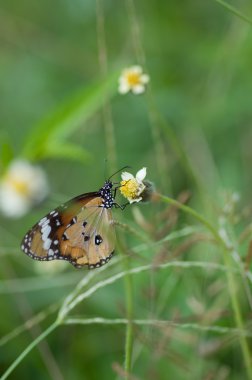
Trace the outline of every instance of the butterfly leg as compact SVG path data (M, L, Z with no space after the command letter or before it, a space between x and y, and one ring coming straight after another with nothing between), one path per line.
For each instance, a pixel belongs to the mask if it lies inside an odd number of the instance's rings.
M112 204L116 207L114 208L121 208L119 209L124 210L127 205L129 205L129 202L126 203L122 205L119 204L115 202Z
M113 197L115 199L117 192L117 190L121 187L119 186L118 186L114 188L114 192Z
M114 191L113 197L115 199L117 193L117 190L119 189L122 187L121 185L120 186L117 186L113 189ZM128 182L128 181L127 181ZM114 184L115 184L115 183ZM124 186L124 185L123 186Z

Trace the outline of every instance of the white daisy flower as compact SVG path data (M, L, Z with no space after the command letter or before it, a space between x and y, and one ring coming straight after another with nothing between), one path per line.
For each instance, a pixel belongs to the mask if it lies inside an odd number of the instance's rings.
M5 216L16 218L20 217L26 214L31 207L41 202L47 196L49 189L47 178L44 172L40 167L33 165L27 161L23 160L16 160L11 163L3 176L0 180L0 209Z
M120 94L125 94L129 92L130 90L134 94L140 94L144 92L146 84L148 83L150 79L148 75L143 73L143 70L141 66L139 66L135 65L128 68L124 69L120 77L119 78L119 86L118 90Z
M134 177L131 173L125 172L121 173L122 180L120 183L120 191L123 196L128 199L129 203L131 203L138 202L142 200L142 196L141 195L145 189L147 187L146 186L143 181L145 179L146 175L146 167L144 167L136 173L136 177Z

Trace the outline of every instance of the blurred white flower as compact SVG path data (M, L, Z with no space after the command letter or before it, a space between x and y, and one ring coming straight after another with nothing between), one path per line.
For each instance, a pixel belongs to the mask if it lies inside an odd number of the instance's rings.
M120 191L123 196L128 199L129 203L138 202L142 200L142 196L141 195L145 189L146 187L143 181L145 179L146 175L146 168L144 167L136 173L136 177L134 177L131 173L125 172L121 173L122 180L120 183Z
M67 262L62 260L56 260L52 261L34 261L34 268L38 275L44 275L50 277L54 276L56 274L66 270L67 264Z
M143 73L143 70L141 66L131 66L131 67L124 69L120 77L119 78L119 86L118 90L120 94L125 94L129 92L130 91L135 94L140 94L144 92L145 90L145 86L149 81L150 79L148 75Z
M49 189L47 178L44 172L40 167L33 165L27 161L23 160L16 160L11 163L3 176L0 180L0 209L5 216L16 218L20 217L26 214L31 207L39 203L47 196Z

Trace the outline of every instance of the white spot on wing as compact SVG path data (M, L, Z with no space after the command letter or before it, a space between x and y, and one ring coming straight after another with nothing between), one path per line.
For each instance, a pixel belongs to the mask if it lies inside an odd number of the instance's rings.
M47 217L43 217L45 218L42 218L38 224L41 226L47 219Z
M44 225L46 226L42 227L41 231L42 235L42 240L45 241L46 241L51 231L51 226L49 225Z
M50 256L54 256L54 251L51 249L49 249L48 254Z
M44 228L46 225L50 223L50 219L47 218L43 223L41 226L41 228Z
M44 242L43 246L44 250L48 250L50 248L52 240L48 238L44 241Z

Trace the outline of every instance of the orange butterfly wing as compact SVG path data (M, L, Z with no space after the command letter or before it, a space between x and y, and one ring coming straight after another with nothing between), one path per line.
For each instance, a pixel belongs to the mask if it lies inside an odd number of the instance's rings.
M59 259L68 261L77 268L87 265L90 269L99 267L109 261L113 254L115 246L115 230L112 216L111 207L106 208L103 204L104 200L99 193L95 192L81 195L73 199L49 213L36 224L25 236L21 244L22 250L28 255L36 260L46 261Z

